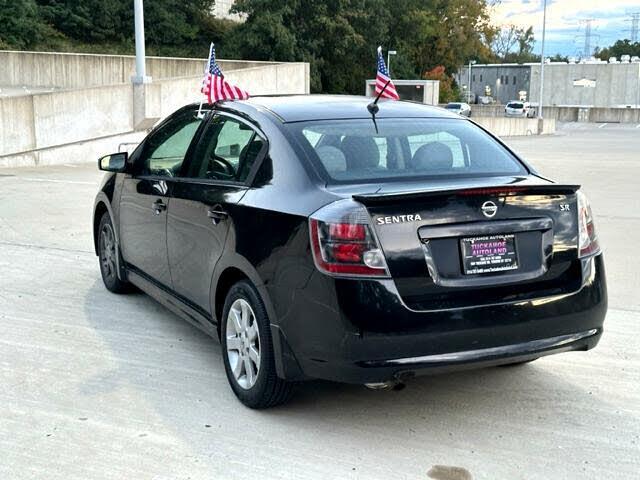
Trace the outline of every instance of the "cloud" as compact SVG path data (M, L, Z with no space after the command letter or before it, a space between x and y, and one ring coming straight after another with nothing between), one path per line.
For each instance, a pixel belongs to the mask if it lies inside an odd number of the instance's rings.
M630 11L640 11L639 0L559 0L555 1L547 0L547 24L546 37L550 45L556 45L562 48L557 52L569 55L573 55L582 48L581 44L584 40L585 23L580 21L587 19L594 19L591 23L592 37L592 47L610 45L618 39L628 37ZM504 0L491 8L491 14L492 22L497 25L513 24L523 27L533 26L536 40L541 40L542 34L543 2L539 0L530 1L522 0ZM540 49L538 41L536 51ZM553 49L550 53L557 53Z

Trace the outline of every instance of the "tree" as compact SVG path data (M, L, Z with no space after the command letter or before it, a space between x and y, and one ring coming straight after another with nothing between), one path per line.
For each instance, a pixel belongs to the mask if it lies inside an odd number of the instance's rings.
M217 32L228 32L228 22L214 19L211 13L215 0L154 0L145 2L145 32L147 48L151 54L172 55L205 55L210 41L219 39ZM133 2L129 0L37 0L41 17L72 42L77 42L83 45L122 45L133 50L134 24Z
M455 85L452 77L446 74L445 67L441 66L437 66L425 73L424 78L428 80L439 80L439 103L447 103L459 99L459 91Z
M384 7L384 0L337 0L322 2L311 0L283 0L277 3L266 0L237 0L233 10L246 16L246 21L235 29L223 46L226 50L247 59L287 61L306 61L311 63L311 88L315 91L340 92L363 92L365 78L372 78L376 73L371 71L371 65L375 65L375 47L384 40L387 31L385 20L388 15Z
M533 27L523 28L510 24L502 27L498 30L492 39L491 44L494 58L492 60L504 63L523 63L540 61L540 56L533 53L533 49L535 42Z
M313 91L344 93L362 93L365 79L375 77L375 50L378 45L398 51L391 72L395 78L422 78L425 72L439 65L445 66L446 71L454 71L471 57L479 58L491 54L485 40L492 35L485 0L334 0L321 2L312 0L283 0L276 2L265 0L237 0L234 11L245 14L246 22L235 29L224 44L225 50L247 59L290 61L307 61L311 63L311 86Z
M517 39L519 49L518 54L522 56L523 55L531 54L533 52L533 48L535 41L533 27L529 26L526 30L520 29Z
M39 16L36 4L34 0L0 0L0 48L13 48L20 49L29 48L41 40L46 29L46 27Z
M491 46L493 51L498 58L504 59L518 42L519 28L512 24L502 27L494 38Z
M596 50L596 56L603 60L607 60L612 57L616 57L619 61L622 55L640 56L640 42L632 42L628 39L616 41L614 44L601 50Z

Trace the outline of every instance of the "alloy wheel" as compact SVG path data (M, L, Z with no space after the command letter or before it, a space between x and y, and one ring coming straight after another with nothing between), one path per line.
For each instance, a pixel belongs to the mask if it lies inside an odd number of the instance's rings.
M226 345L229 364L234 377L240 387L247 390L255 385L260 369L260 352L259 329L253 310L247 301L241 298L234 301L229 310L226 322Z
M100 259L103 270L103 273L106 278L110 280L116 276L116 252L115 237L111 224L105 223L101 231L100 238L101 249L100 250Z

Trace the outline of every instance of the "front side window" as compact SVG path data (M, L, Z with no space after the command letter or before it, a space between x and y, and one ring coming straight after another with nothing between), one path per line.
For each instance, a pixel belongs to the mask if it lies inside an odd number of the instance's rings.
M217 115L212 119L195 151L194 159L188 169L187 176L192 178L209 179L225 181L244 182L247 178L253 166L260 155L265 144L264 140L249 126L242 122L233 118Z
M146 141L142 155L142 174L146 175L167 176L176 176L179 172L186 155L187 151L202 120L197 115L195 111L189 111L176 117L161 127Z
M377 131L371 119L320 121L303 122L287 125L309 155L330 181L341 183L378 182L436 177L450 177L467 176L476 177L526 174L526 169L508 150L480 128L464 120L433 118L416 118L412 119L377 119Z

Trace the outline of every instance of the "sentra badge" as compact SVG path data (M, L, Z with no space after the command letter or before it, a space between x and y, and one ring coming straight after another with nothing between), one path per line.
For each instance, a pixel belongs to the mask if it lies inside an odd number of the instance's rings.
M397 215L381 217L377 217L377 225L393 224L411 222L422 221L420 214L408 214L406 215Z

